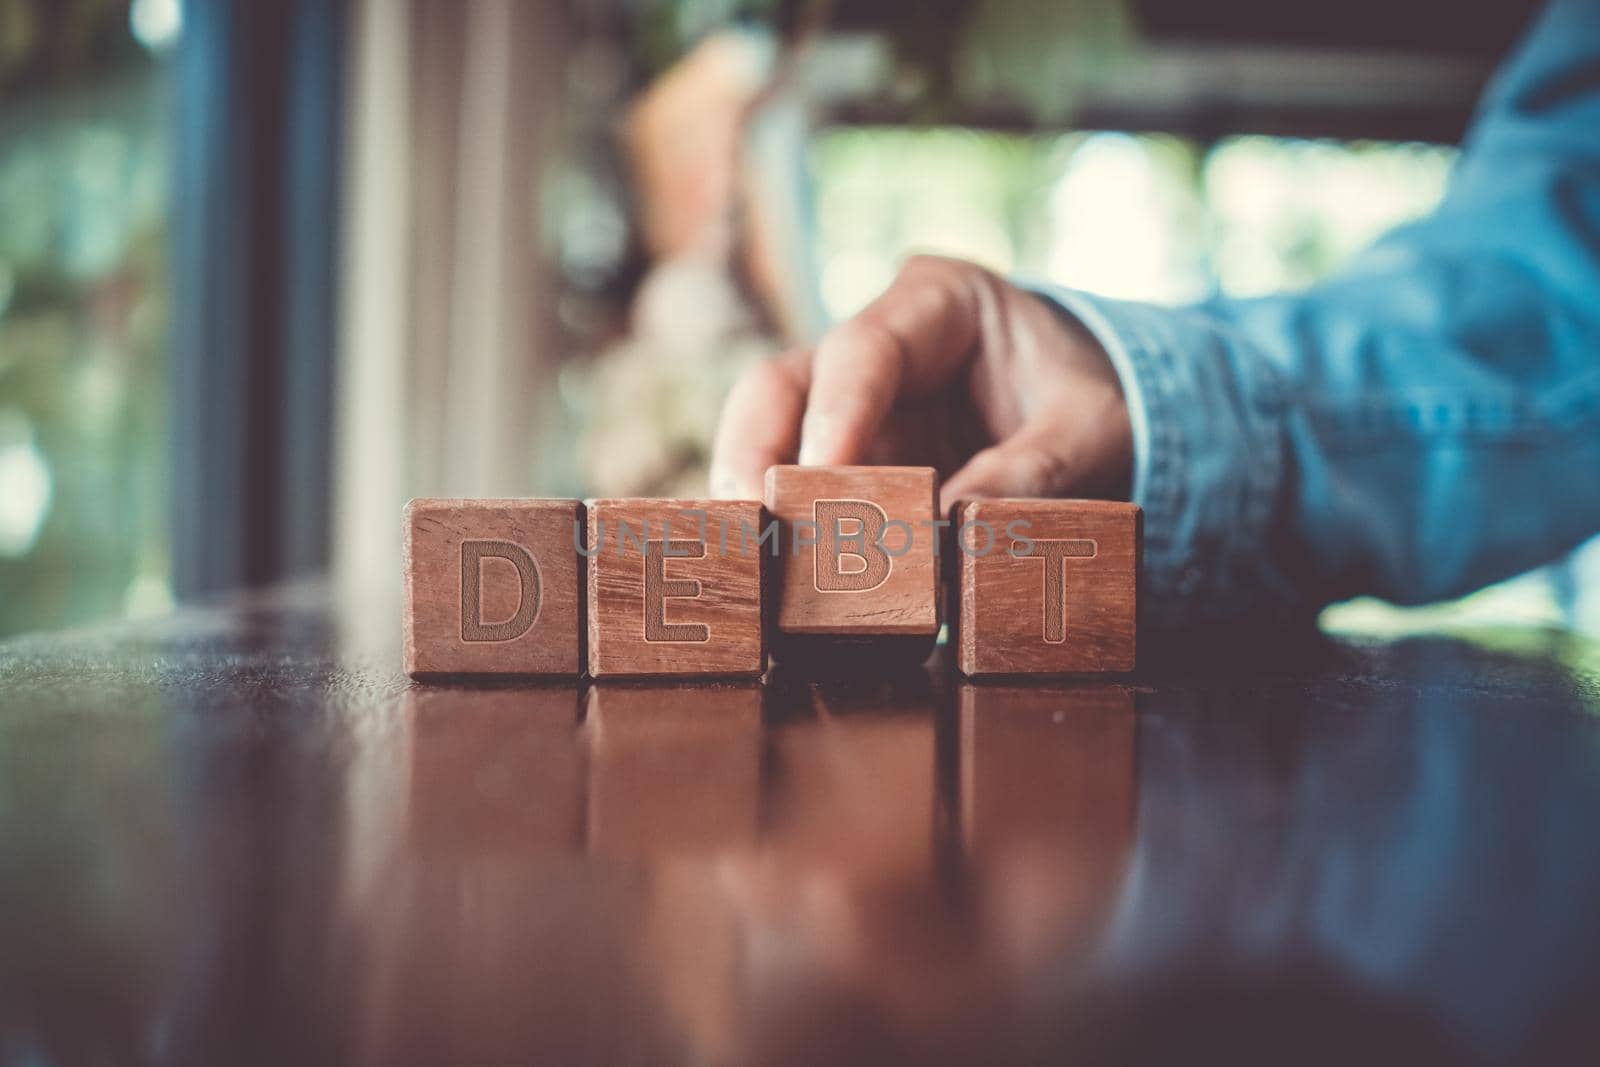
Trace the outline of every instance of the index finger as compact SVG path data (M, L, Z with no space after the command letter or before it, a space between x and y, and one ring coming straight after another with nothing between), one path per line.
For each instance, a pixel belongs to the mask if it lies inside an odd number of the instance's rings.
M857 315L827 332L818 346L813 367L799 454L800 463L811 465L862 463L890 410L901 395L930 392L946 383L971 357L979 334L980 283L988 274L972 264L930 256L915 256L908 260L890 287Z
M799 446L801 423L811 376L812 350L798 349L750 368L738 380L725 401L714 440L710 478L712 495L719 498L761 499L766 469L770 466L794 462Z

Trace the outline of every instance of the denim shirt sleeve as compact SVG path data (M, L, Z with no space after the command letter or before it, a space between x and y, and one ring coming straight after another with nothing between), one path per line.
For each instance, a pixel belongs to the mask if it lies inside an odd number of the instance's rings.
M1117 368L1129 404L1135 439L1134 498L1147 513L1142 610L1151 621L1170 623L1268 613L1299 613L1363 592L1410 604L1456 595L1556 558L1600 530L1600 0L1556 0L1487 92L1444 202L1434 216L1382 238L1342 275L1305 293L1173 309L1113 300L1071 290L1041 289L1098 336Z

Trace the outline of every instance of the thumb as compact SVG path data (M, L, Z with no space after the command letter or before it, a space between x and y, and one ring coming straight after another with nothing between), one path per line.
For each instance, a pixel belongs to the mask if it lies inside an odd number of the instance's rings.
M941 490L941 508L945 513L959 500L1003 497L1042 498L1071 496L1112 497L1126 495L1132 447L1125 410L1116 408L1094 413L1097 417L1068 419L1054 418L1030 420L1009 438L979 452L945 481Z
M1079 479L1070 460L1059 453L1060 439L1048 440L1042 430L1025 428L1007 440L978 452L943 483L941 490L941 512L946 513L959 500L1008 497L1027 498L1054 497L1068 494Z

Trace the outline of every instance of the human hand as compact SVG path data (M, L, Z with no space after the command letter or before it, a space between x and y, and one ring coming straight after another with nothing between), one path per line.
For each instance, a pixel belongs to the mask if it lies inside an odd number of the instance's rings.
M905 464L934 466L944 478L941 506L979 497L1126 497L1130 488L1133 447L1129 416L1116 373L1101 346L1080 324L1040 298L971 263L930 256L910 257L891 286L859 314L829 330L816 346L794 350L745 372L725 402L713 449L712 490L719 497L760 498L766 469L775 464Z

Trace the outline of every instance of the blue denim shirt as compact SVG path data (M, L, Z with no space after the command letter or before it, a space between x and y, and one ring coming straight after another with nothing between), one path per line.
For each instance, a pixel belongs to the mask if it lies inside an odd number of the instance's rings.
M1117 366L1129 404L1135 436L1134 499L1146 510L1142 613L1164 624L1263 613L1298 613L1360 593L1411 604L1457 595L1557 558L1600 530L1600 0L1555 0L1484 95L1444 202L1434 215L1382 238L1339 277L1303 293L1168 309L1064 290L1044 290L1096 334Z

